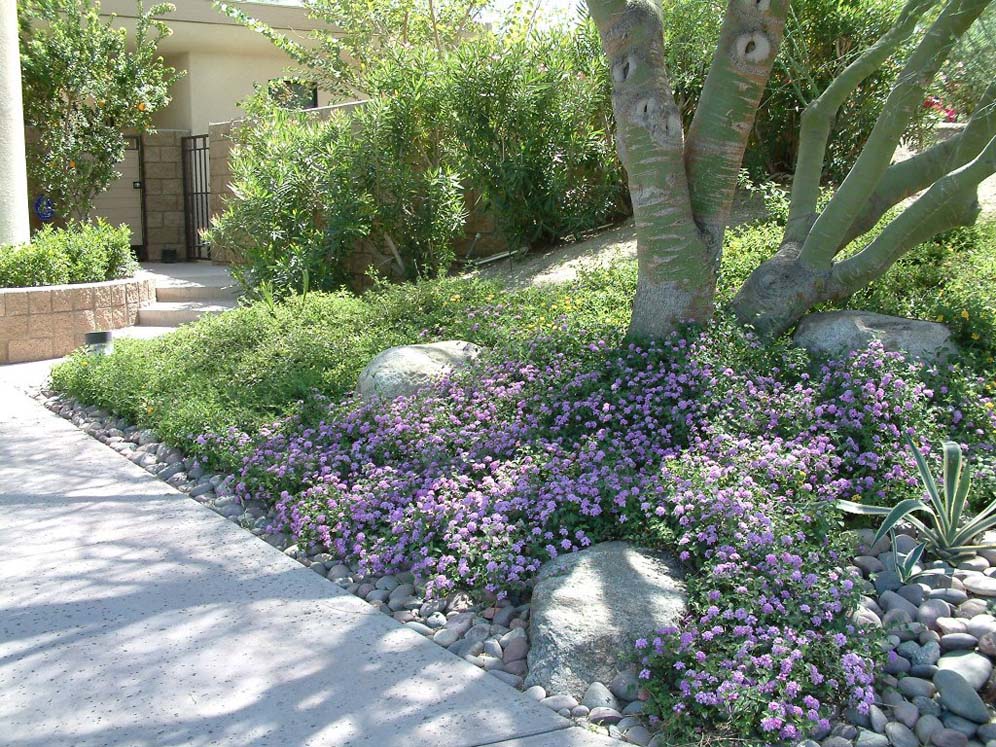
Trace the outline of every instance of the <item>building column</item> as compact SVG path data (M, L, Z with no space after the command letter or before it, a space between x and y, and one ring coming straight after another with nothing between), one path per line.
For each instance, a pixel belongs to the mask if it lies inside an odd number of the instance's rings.
M0 245L25 243L30 239L24 129L16 2L4 0L0 3Z

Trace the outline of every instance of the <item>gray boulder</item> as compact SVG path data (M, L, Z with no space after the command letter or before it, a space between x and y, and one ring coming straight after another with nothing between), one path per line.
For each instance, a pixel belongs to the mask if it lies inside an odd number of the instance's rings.
M977 724L987 723L990 719L990 713L984 702L976 692L972 684L955 671L942 669L936 675L934 681L939 693L941 702L947 709L953 713Z
M434 343L399 346L388 349L376 355L359 375L358 390L362 398L368 402L377 399L391 399L412 393L419 388L437 381L452 371L465 366L474 360L480 353L480 347L468 342L453 340Z
M993 671L993 664L987 657L972 651L956 651L941 657L937 663L940 670L951 670L957 672L976 690L982 690Z
M576 553L562 555L541 567L533 593L531 603L527 685L541 685L549 692L569 693L581 699L591 682L608 682L632 658L634 641L661 627L677 623L686 609L686 595L679 568L675 560L636 548L624 542L605 542Z
M895 317L864 311L845 310L806 315L800 322L793 338L796 344L813 354L839 357L854 351L865 349L872 341L879 341L887 351L902 352L913 358L930 362L942 359L956 350L949 329L941 323Z

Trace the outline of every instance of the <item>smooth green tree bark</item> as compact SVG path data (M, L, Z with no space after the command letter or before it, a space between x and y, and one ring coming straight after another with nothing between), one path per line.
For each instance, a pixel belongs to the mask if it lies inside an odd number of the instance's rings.
M683 321L702 322L712 316L721 245L746 142L781 39L787 0L730 0L719 44L687 142L665 68L661 14L657 0L589 0L589 10L598 28L611 70L618 153L627 171L636 222L639 276L630 329L632 337L660 337Z
M630 331L636 337L653 337L663 331L657 323L662 319L707 319L712 315L716 268L710 251L694 221L684 163L684 140L681 118L672 93L664 63L663 36L659 8L653 0L608 0L591 3L592 16L598 27L611 70L618 153L627 171L637 230L639 276Z
M905 252L943 230L975 222L977 185L996 170L996 83L987 90L962 133L902 163L891 164L895 151L927 89L955 43L993 0L907 0L891 28L878 42L862 52L804 112L788 222L781 245L747 280L732 303L736 316L765 335L780 335L816 304L845 297L881 275ZM685 136L668 81L658 0L587 0L612 70L618 149L629 176L637 228L639 277L630 332L633 337L663 337L683 322L703 322L711 317L723 237L747 140L782 37L789 0L729 0L716 51L694 118ZM919 36L853 168L827 205L819 211L820 182L833 122L845 101L914 36ZM841 251L875 226L890 209L921 192L876 238L840 261ZM928 12L933 21L923 28Z

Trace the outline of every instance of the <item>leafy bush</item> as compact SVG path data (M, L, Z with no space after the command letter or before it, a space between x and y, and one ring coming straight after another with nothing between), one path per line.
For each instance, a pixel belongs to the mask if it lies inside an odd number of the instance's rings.
M364 257L381 273L409 279L435 276L447 270L453 258L452 244L462 225L463 207L459 184L452 174L437 166L427 166L421 161L434 130L432 121L410 116L405 133L396 128L400 101L375 102L351 116L337 116L319 122L301 113L270 111L239 128L239 143L231 158L235 196L206 237L216 246L241 258L233 273L247 289L270 282L279 296L302 288L306 274L311 288L329 290L358 282L367 269ZM380 249L379 254L368 251L371 244Z
M133 275L138 266L132 254L130 243L130 229L125 224L115 228L101 220L95 223L73 224L64 229L46 226L36 233L29 244L15 247L0 247L0 287L26 287L73 283L99 282Z
M558 33L510 43L487 39L457 48L446 74L448 102L453 118L456 153L469 190L480 196L485 210L491 210L511 247L549 244L567 235L593 228L627 211L624 204L625 189L613 142L609 82L598 39L591 24L582 25L564 40Z
M991 366L996 351L996 256L993 252L996 241L996 221L989 219L971 227L955 229L932 239L903 256L884 277L857 292L847 303L849 308L874 310L882 313L942 322L949 327L955 340L964 350L976 354L981 362Z
M26 287L52 285L67 283L69 278L69 259L61 249L52 242L44 242L40 244L30 243L18 246L8 246L0 247L0 287Z
M973 112L982 95L993 79L993 71L996 67L996 6L990 6L960 39L952 51L947 64L941 69L932 89L942 108L950 108L958 121L966 121Z
M502 41L486 35L469 39L445 54L421 47L389 48L366 77L374 101L349 113L318 121L304 114L273 110L260 100L253 103L251 121L237 131L232 164L235 198L209 234L210 241L244 260L240 280L250 288L269 281L281 295L301 287L305 269L312 288L327 290L364 284L361 278L371 264L380 275L408 279L432 277L450 268L457 240L463 237L467 211L495 220L498 232L513 249L525 244L543 244L603 223L627 211L620 168L612 142L609 90L605 68L590 28L586 26L570 35L550 34L531 41Z
M130 33L101 8L99 0L22 0L15 4L18 16L24 120L35 136L27 139L27 167L34 188L48 194L61 216L84 221L90 216L94 198L119 176L115 166L125 157L125 131L144 132L152 130L153 115L170 104L170 89L183 75L165 63L158 45L172 33L162 16L176 10L172 3L160 2L147 6L142 0L132 2L134 25Z

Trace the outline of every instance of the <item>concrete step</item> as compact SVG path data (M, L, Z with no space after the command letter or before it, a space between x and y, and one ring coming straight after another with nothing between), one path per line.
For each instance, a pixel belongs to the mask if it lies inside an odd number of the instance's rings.
M236 286L219 287L207 285L193 285L186 285L158 286L156 290L156 299L161 302L184 302L193 301L225 303L234 303L238 297L238 292Z
M211 313L220 313L235 307L235 302L218 301L210 302L198 301L164 302L158 301L138 310L137 325L145 327L176 327L183 324L195 321L203 315Z

